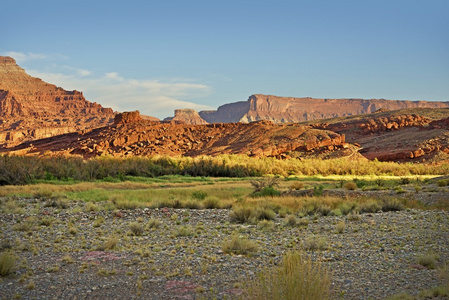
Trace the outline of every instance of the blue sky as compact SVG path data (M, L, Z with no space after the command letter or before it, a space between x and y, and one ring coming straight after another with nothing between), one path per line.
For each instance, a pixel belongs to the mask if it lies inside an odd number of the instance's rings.
M341 0L289 1L249 0L206 1L200 0L129 1L4 0L2 4L0 55L10 55L30 74L69 90L75 89L83 91L87 99L121 111L138 109L142 113L162 118L172 115L175 108L214 109L225 103L246 100L249 95L257 93L296 97L349 98L372 98L449 101L449 1L445 0Z

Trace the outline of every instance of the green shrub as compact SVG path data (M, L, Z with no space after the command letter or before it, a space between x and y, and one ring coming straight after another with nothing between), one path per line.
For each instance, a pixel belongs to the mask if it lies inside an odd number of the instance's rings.
M192 193L192 198L198 200L203 200L207 197L207 193L203 191L196 191Z
M245 299L251 299L289 300L302 299L315 300L330 299L331 289L331 273L317 261L314 262L309 256L299 252L288 252L283 256L282 264L278 267L273 267L258 274L256 278L250 281L245 292Z
M222 250L223 252L228 254L245 255L250 255L258 251L258 245L254 242L244 237L239 236L237 235L233 235L230 239L222 243Z
M437 183L438 186L443 187L449 185L449 180L438 180Z
M356 178L355 179L354 177L353 182L356 184L357 188L362 188L368 185L368 182L364 180L360 180Z
M410 180L408 177L401 177L400 179L400 183L403 185L410 184L411 181Z
M315 186L314 185L314 190L313 192L314 196L322 196L323 194L324 186L322 185L317 186L319 187Z
M281 192L277 190L273 187L272 186L268 186L263 188L262 189L261 191L255 192L250 195L253 197L273 197L280 196L281 194Z

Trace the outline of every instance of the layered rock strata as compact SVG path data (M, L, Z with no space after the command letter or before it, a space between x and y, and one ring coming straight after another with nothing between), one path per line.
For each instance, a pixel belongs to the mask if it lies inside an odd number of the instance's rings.
M67 91L52 84L47 83L38 78L31 77L24 70L18 66L13 58L0 56L0 143L4 146L11 146L27 140L32 140L85 129L98 127L111 124L115 114L111 108L104 108L99 104L87 101L81 91Z
M303 98L282 97L258 94L251 95L247 101L237 102L228 104L221 106L215 111L203 111L198 114L209 123L226 122L249 122L261 120L269 120L275 123L303 122L308 121L372 113L381 109L394 110L425 107L430 108L449 108L449 102L419 101L396 100L374 99L320 99L307 97Z

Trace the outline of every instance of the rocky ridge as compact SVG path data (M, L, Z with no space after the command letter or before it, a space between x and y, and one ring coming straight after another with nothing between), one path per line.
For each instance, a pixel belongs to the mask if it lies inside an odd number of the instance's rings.
M188 125L178 121L158 122L141 119L138 112L129 112L116 115L113 125L92 130L62 135L57 137L38 140L24 143L14 148L0 150L0 152L7 152L21 154L33 154L48 152L62 152L72 154L78 154L88 157L102 155L126 156L141 155L182 155L187 156L233 154L246 154L252 156L263 156L286 157L288 152L318 152L337 151L349 147L344 136L327 130L316 129L298 124L278 125L268 121L263 121L246 124L242 123L228 123L197 125Z
M9 146L16 145L24 141L38 139L75 131L98 127L111 124L115 112L110 108L105 108L94 102L88 102L80 91L68 91L28 75L23 69L18 66L13 58L0 56L0 145Z

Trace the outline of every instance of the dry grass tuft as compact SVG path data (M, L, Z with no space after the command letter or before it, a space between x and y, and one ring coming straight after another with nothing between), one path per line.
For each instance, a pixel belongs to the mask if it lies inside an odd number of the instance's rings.
M289 300L298 299L321 300L330 298L331 280L331 273L324 268L320 262L315 262L308 256L300 252L288 252L284 257L281 266L272 268L260 273L256 278L249 283L246 292L246 299L258 299Z

